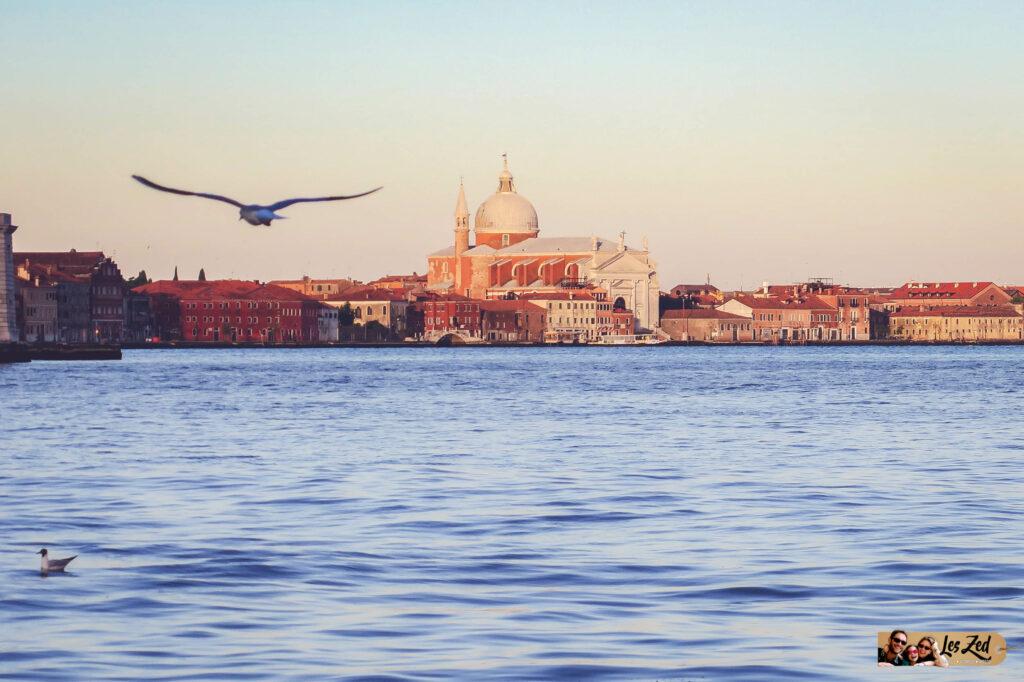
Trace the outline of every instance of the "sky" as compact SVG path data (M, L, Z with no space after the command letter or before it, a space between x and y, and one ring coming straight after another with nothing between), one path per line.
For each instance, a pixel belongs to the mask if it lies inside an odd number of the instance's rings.
M129 277L144 269L152 279L195 278L202 267L209 279L357 278L426 271L426 255L453 244L454 209L461 180L472 211L496 189L505 152L518 190L537 209L541 237L619 236L637 249L646 235L662 288L709 280L724 290L825 277L853 286L894 286L909 280L1024 282L1020 234L1024 202L1024 3L1014 2L752 2L432 2L260 0L62 2L0 0L0 211L13 215L15 251L104 250ZM228 204L156 192L130 180L133 173L170 186L264 203L291 197L357 193L383 184L381 192L353 201L293 205L269 228L251 228Z

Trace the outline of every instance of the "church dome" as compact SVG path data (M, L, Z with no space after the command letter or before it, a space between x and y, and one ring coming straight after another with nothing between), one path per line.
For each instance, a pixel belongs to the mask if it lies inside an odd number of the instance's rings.
M538 220L536 212L532 204L516 192L513 182L513 175L509 172L506 157L503 170L499 177L499 186L497 192L485 200L478 208L475 218L475 233L523 233L534 235L538 234Z

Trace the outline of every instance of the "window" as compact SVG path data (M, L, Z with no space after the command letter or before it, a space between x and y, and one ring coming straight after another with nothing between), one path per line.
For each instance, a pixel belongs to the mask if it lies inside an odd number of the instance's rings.
M503 234L502 237L502 247L506 247L510 245L510 235L508 234Z

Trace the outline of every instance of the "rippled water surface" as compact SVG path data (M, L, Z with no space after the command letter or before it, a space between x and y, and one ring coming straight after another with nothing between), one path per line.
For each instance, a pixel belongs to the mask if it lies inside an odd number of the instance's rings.
M122 362L42 362L0 367L0 677L20 679L595 679L624 680L859 678L874 673L875 633L883 629L1000 631L1011 645L1024 641L1024 427L1024 348L659 348L212 350L127 351ZM37 550L45 545L55 557L78 554L68 575L39 576ZM1024 655L1012 650L1002 666L968 671L970 677L1019 679Z

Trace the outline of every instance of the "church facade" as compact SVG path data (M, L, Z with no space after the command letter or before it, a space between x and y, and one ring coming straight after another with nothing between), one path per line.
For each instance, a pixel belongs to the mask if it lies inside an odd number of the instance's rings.
M659 285L656 264L650 257L645 237L642 250L625 245L625 232L615 242L595 236L540 238L537 214L531 203L517 192L506 159L499 180L498 190L478 207L474 222L474 244L470 245L469 212L464 190L460 185L455 211L454 245L428 256L427 289L439 293L451 293L475 299L488 300L519 298L526 294L555 293L595 286L604 291L615 307L632 310L638 331L651 331L657 328L659 320Z

